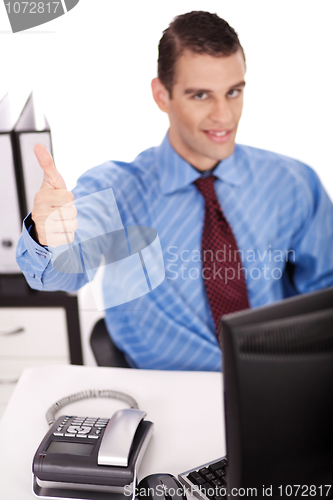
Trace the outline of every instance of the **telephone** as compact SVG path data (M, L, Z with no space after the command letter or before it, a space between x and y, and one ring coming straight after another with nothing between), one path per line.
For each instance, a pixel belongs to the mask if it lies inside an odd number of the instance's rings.
M95 418L72 416L68 415L58 417L43 439L36 452L33 461L33 491L36 496L44 498L68 498L102 500L123 499L134 500L137 481L137 471L153 431L153 423L144 419L147 413L133 407L116 411L111 418Z

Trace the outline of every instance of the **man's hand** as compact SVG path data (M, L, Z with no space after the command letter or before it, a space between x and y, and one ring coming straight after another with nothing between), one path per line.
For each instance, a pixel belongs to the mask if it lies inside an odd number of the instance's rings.
M74 234L77 227L77 222L76 218L77 212L74 203L74 197L72 193L66 189L66 185L62 177L56 169L52 158L45 146L38 144L34 147L34 151L40 166L44 172L44 177L42 185L35 197L31 217L35 224L36 235L40 244L54 247L74 241ZM47 218L47 233L46 235L45 222Z

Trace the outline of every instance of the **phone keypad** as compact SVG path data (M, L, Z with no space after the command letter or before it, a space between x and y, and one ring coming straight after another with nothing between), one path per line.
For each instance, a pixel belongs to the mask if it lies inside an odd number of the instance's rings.
M107 425L110 419L106 418L100 418L78 417L72 417L66 416L57 427L56 432L53 433L54 436L60 436L82 438L99 439L101 432Z

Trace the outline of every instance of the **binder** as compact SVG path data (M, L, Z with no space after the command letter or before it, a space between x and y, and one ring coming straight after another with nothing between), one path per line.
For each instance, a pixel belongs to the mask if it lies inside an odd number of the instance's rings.
M16 262L16 246L21 233L22 221L32 209L35 195L40 188L43 180L43 172L34 153L34 146L37 142L44 144L52 155L52 149L50 128L47 120L43 116L41 126L37 126L36 115L32 93L29 97L14 127L11 120L9 95L7 93L0 103L0 274L22 273Z
M17 243L21 232L21 217L19 199L17 190L16 175L12 142L12 137L11 130L12 126L10 112L9 97L8 94L0 101L0 274L20 273L21 272L16 262L15 256Z
M36 121L36 116L32 93L31 93L14 127L13 132L14 156L18 174L18 189L21 202L22 220L33 208L35 194L39 191L43 180L43 172L34 153L34 146L37 142L43 144L52 155L52 148L50 127L45 117L42 117L42 126L37 126Z

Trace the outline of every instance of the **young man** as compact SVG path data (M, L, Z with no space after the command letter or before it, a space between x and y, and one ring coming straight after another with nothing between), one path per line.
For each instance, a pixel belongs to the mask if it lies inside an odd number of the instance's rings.
M153 96L159 108L169 116L170 128L161 145L143 152L130 164L108 161L81 176L72 194L68 191L50 156L41 145L34 149L44 174L44 183L36 196L32 214L26 218L17 253L17 260L31 287L41 290L77 290L88 281L87 271L62 273L52 267L50 251L42 245L58 246L76 238L89 227L107 228L109 206L102 201L95 207L85 196L112 188L123 226L148 226L156 229L161 243L165 267L165 279L159 286L129 303L106 309L105 321L114 341L127 356L133 366L144 368L194 370L218 370L222 366L216 333L218 319L222 314L250 307L262 306L296 293L305 293L333 285L333 206L314 172L302 163L273 153L235 144L235 138L242 111L246 69L244 53L234 29L216 15L199 11L178 16L164 33L159 46L158 77L152 80ZM106 305L110 296L121 286L106 266L103 291ZM76 209L71 203L82 198L83 202L76 221ZM53 220L46 238L45 221L50 214ZM97 252L107 254L109 248L98 248Z

